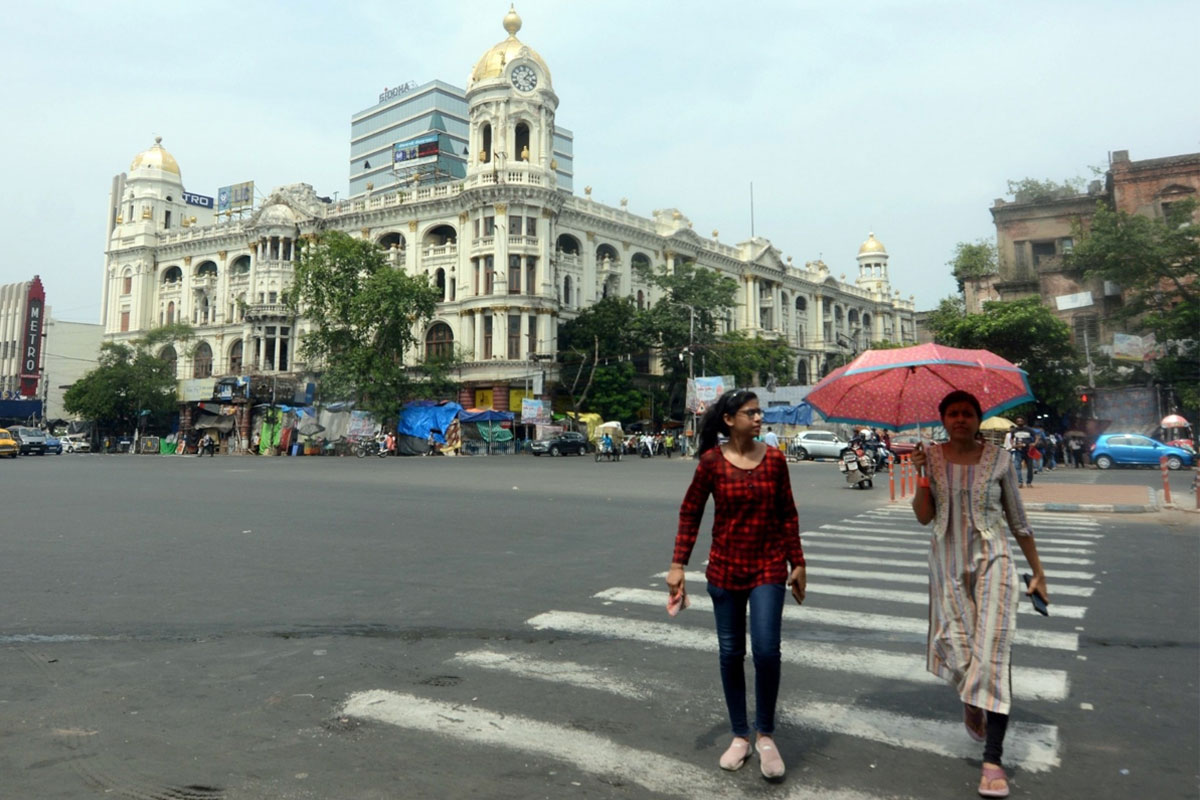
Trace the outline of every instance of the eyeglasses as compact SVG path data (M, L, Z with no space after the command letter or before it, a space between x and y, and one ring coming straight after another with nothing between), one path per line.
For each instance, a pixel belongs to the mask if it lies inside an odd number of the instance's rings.
M763 417L764 413L763 409L760 408L756 409L743 409L736 412L744 415L751 419Z

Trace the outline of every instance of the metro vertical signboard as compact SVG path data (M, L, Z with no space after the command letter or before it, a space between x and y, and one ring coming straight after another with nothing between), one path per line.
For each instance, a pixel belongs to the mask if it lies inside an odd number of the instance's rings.
M39 276L35 276L31 283L27 298L26 315L21 349L20 394L27 397L36 397L40 376L42 339L44 330L45 292Z

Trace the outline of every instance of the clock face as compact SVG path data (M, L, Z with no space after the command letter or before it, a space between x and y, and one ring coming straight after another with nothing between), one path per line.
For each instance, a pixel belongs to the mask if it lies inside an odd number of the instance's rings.
M531 67L522 64L513 69L511 75L511 81L513 86L520 91L528 92L533 90L537 84L537 74Z

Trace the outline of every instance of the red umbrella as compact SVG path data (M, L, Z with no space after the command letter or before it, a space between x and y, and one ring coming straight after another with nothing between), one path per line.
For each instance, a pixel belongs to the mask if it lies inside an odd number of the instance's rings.
M1185 418L1177 414L1173 414L1161 419L1160 426L1165 429L1184 428L1189 427L1189 424Z
M987 350L971 350L925 344L911 347L887 350L868 350L855 359L841 372L835 371L818 383L805 399L829 421L868 425L896 430L941 424L937 405L949 391L960 389L970 392L979 398L985 417L1034 400L1025 371Z

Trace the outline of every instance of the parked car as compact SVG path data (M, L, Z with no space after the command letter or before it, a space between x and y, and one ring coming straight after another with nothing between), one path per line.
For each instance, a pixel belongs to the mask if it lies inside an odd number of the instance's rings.
M583 433L569 432L561 433L550 439L535 441L530 445L531 452L536 456L547 454L554 456L569 454L583 455L590 452L590 445Z
M63 451L67 453L89 453L91 450L90 440L83 434L68 434L61 437Z
M847 443L831 432L814 430L803 432L794 437L791 445L790 454L800 460L822 458L838 459Z
M1139 434L1111 433L1099 436L1091 449L1091 460L1099 469L1108 469L1115 465L1133 465L1158 466L1162 457L1166 457L1168 468L1174 470L1193 465L1195 461L1195 456L1183 448L1173 447Z
M14 426L8 430L14 434L19 445L21 455L44 455L46 451L46 436L41 430L25 426L18 427Z
M47 434L45 438L45 452L48 454L52 454L61 455L63 452L63 446L61 440L51 434Z
M895 456L908 455L915 451L916 446L921 440L919 436L908 434L900 434L891 437L891 445L890 450Z
M14 459L18 456L20 447L19 443L9 431L10 430L0 428L0 457L6 456Z

